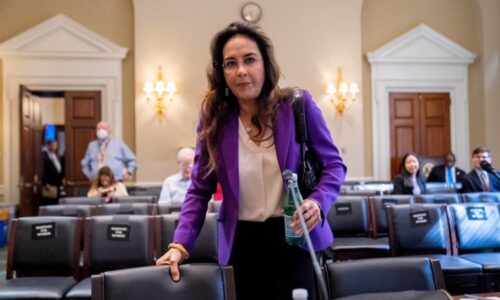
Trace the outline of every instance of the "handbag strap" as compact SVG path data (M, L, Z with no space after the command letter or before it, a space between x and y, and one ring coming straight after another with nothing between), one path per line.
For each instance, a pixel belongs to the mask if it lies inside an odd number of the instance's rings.
M304 108L304 97L302 89L296 89L293 93L293 100L292 104L294 112L295 123L296 133L296 141L301 144L306 143L308 138L307 133L306 122Z
M305 117L304 104L304 99L303 90L299 89L295 89L293 93L293 100L292 105L294 113L295 124L296 134L296 140L299 144L300 142L301 163L305 161L305 145L307 141L307 130Z

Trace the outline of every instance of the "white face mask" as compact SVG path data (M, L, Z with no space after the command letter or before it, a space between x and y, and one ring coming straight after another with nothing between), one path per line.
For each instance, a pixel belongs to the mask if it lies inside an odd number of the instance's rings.
M108 136L108 132L104 129L98 129L96 133L96 134L98 138L98 139L103 140L107 138Z

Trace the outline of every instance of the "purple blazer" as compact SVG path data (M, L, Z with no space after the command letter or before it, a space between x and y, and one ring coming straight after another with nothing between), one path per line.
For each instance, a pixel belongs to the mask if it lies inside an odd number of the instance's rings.
M208 154L205 147L197 140L191 185L188 190L180 215L180 219L174 235L174 242L183 244L187 250L191 251L195 240L200 232L204 222L208 203L216 189L217 181L221 186L224 198L221 205L218 217L218 257L220 265L227 265L230 257L232 246L234 240L239 208L238 134L238 111L233 111L224 120L221 128L221 141L217 149L217 170L209 176L205 177L204 167L208 160ZM312 99L311 95L305 90L304 95L304 106L308 131L308 146L317 156L324 167L322 172L320 181L309 197L317 202L322 212L323 221L314 228L310 233L315 250L320 251L331 245L333 241L333 235L328 223L325 219L331 206L338 196L340 187L345 178L346 169L331 136L321 112ZM281 172L287 169L297 173L300 157L300 145L296 141L294 115L291 104L287 102L279 105L276 116L275 147Z

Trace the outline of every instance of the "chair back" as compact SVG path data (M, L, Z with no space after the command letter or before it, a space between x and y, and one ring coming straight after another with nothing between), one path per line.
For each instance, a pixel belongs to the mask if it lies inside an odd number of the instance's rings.
M157 203L157 199L155 196L151 195L142 195L140 196L128 196L114 197L112 202L115 203L148 203L152 204Z
M202 229L194 244L193 248L187 261L189 263L218 263L218 236L217 213L207 213ZM174 233L178 223L179 218L179 214L169 214L165 215L161 215L157 217L156 230L156 241L157 257L158 257L167 251L168 244L172 242Z
M463 202L468 203L482 203L480 202L487 203L500 203L500 193L496 192L482 192L478 193L468 193L462 194L463 200Z
M179 282L174 282L170 275L170 266L133 268L106 272L101 274L92 276L92 300L112 300L135 299L161 300L165 299L188 300L195 299L218 300L236 300L234 277L232 267L226 267L215 264L183 264L179 266L181 276Z
M461 198L459 194L451 193L447 193L449 194L427 194L416 196L416 202L422 203L433 204L448 204L461 203Z
M413 203L414 200L412 195L386 195L382 196L374 196L369 198L369 202L371 222L371 230L373 237L384 236L388 236L388 231L386 211L387 206L391 205L400 204L408 204Z
M120 215L118 214L125 215L156 215L156 205L148 203L111 203L97 206L96 211L96 215Z
M154 243L153 236L153 217L142 215L114 215L112 216L97 216L85 219L84 224L84 270L86 275L98 273L110 270L151 265L154 263L153 258Z
M105 202L105 198L101 197L65 197L59 199L59 204L63 204L84 205L97 205L104 204Z
M170 214L174 212L180 212L180 211L182 207L182 203L177 203L173 204L173 203L160 202L157 204L158 214Z
M389 230L389 236L391 252L393 256L399 255L418 254L452 254L451 238L449 232L449 225L446 206L442 204L403 204L401 205L392 205L387 207Z
M65 204L61 204L57 205L53 205L41 206L39 209L39 216L70 216L82 218L89 217L95 215L96 211L96 207L92 205L87 205Z
M325 264L325 269L327 280L331 294L331 299L367 293L381 293L411 290L434 290L444 288L444 278L438 261L433 261L428 258L422 257L397 257L393 258L378 258L329 263Z
M72 276L76 279L79 278L79 267L78 263L81 249L82 222L80 218L73 217L53 216L44 216L40 217L26 217L17 219L13 219L10 228L10 235L7 264L7 279L13 278L15 272L15 277L38 276Z
M345 196L340 196L336 201L328 213L327 218L329 224L336 237L347 236L369 236L369 220L368 201L367 197Z
M457 238L458 251L461 253L470 252L477 252L482 250L495 249L500 249L500 224L499 209L497 203L465 203L463 204L454 204L449 206L450 214L452 217L452 225Z

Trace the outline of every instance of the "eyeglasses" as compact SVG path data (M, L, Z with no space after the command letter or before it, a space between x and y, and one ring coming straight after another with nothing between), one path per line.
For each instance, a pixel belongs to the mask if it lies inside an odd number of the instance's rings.
M240 68L240 63L235 59L227 59L229 60L225 60L222 64L222 68L226 71L231 72L233 72ZM247 69L254 67L259 60L258 56L252 55L244 58L242 64L243 62L243 66Z

